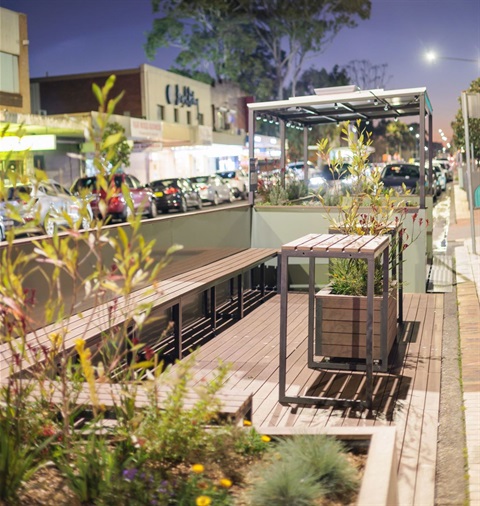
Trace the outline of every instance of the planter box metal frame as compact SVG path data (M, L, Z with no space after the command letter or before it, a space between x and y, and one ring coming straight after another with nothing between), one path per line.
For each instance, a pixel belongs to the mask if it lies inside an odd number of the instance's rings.
M313 405L325 404L332 405L358 404L362 407L372 408L373 398L373 370L386 370L387 363L374 367L373 360L374 289L374 281L375 259L382 254L383 284L383 290L381 306L382 313L387 314L388 308L389 280L389 253L390 239L389 235L377 236L363 236L332 234L310 234L299 239L283 245L281 251L280 288L281 296L280 329L279 398L280 403L287 404L291 403ZM365 349L366 353L365 364L358 364L355 360L345 364L335 364L335 369L366 370L366 400L308 396L304 395L290 396L286 395L287 349L288 260L295 257L309 258L308 335L308 366L312 368L322 368L323 363L315 361L315 259L320 258L356 258L366 260L368 265ZM381 323L382 345L386 350L387 328L387 322L385 317Z

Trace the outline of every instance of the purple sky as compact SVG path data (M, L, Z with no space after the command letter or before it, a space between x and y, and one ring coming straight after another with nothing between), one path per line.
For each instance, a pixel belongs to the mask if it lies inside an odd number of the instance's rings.
M330 70L336 64L345 65L352 60L367 60L374 64L388 63L387 74L392 77L387 82L387 89L426 87L433 106L435 140L439 140L438 129L442 129L450 139L451 133L450 125L459 107L458 98L474 79L480 77L480 65L476 63L451 60L438 60L435 64L427 63L424 56L427 50L435 50L438 55L457 58L480 59L480 0L372 0L372 12L369 20L360 22L357 28L343 30L321 55L309 58L308 66ZM32 77L78 73L133 68L145 62L167 70L173 62L172 51L165 49L159 51L155 60L149 62L144 53L145 33L151 28L153 17L150 0L0 0L0 6L27 14L30 45L30 73Z

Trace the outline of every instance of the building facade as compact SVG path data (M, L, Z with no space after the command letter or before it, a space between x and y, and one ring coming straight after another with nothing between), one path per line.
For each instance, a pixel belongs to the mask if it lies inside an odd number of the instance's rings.
M36 78L31 79L32 110L40 114L50 115L62 115L93 120L98 104L92 91L92 83L102 86L112 73L117 77L110 97L125 93L116 108L113 120L123 126L128 140L132 143L133 149L128 170L144 182L167 177L180 176L187 177L238 168L246 156L246 97L237 86L229 84L212 85L201 82L145 64L138 68L108 72ZM92 151L87 142L81 149L87 158Z

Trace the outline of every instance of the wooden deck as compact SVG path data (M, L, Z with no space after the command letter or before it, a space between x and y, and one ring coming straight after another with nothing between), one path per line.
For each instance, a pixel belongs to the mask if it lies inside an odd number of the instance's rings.
M237 323L198 350L195 374L196 382L211 375L219 360L232 364L227 385L238 391L253 392L253 422L256 427L316 427L382 425L394 425L397 431L399 505L434 505L437 432L440 395L440 377L443 311L443 294L406 294L404 298L404 328L400 332L399 343L395 350L394 364L387 373L374 373L373 411L357 411L351 407L285 406L278 403L280 296L275 296ZM287 393L358 399L365 399L365 372L311 370L307 368L307 298L305 294L293 293L289 295L287 367Z

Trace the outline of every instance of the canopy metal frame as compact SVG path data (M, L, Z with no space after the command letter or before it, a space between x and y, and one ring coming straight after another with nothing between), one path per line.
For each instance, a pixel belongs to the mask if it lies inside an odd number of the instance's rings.
M420 200L420 208L425 209L425 163L428 156L428 166L432 167L433 110L425 87L394 90L375 89L371 90L361 90L353 85L315 90L316 95L295 97L284 100L248 103L249 147L250 203L254 204L254 193L256 181L255 134L257 120L265 118L278 122L280 130L281 168L285 168L285 153L287 126L295 125L303 127L303 159L308 161L308 129L315 125L329 124L360 120L368 121L387 119L398 119L408 117L418 117L419 127ZM432 171L429 171L429 192L433 191ZM424 150L427 145L428 151Z

